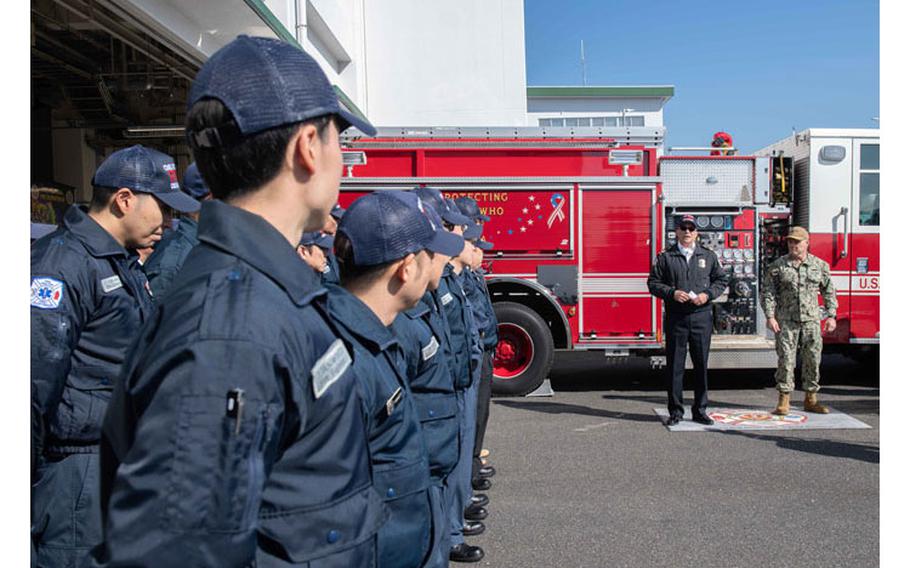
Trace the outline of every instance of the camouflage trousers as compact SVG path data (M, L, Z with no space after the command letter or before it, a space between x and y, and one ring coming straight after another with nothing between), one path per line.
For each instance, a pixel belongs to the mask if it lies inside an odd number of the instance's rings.
M822 352L823 343L820 322L795 322L779 321L781 331L776 336L776 349L778 357L778 366L775 375L778 391L782 393L790 393L794 388L794 373L798 354L802 356L802 379L804 392L816 392L820 389L819 380L819 368Z

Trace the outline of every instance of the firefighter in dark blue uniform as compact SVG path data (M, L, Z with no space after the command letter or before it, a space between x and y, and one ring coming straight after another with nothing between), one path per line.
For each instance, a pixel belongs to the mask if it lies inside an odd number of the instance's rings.
M483 251L492 249L493 245L479 237L469 241L473 246L473 261L470 267L466 269L465 291L473 307L475 320L478 324L483 351L480 380L478 388L478 402L475 439L473 449L472 474L472 488L477 489L488 489L492 482L484 480L495 475L495 468L483 465L480 455L489 415L493 370L493 356L498 340L498 322L496 318L482 268ZM464 196L454 200L461 212L473 220L482 233L483 223L490 218L483 214L474 199ZM466 511L466 518L470 519L476 517L485 516L474 504L471 511Z
M31 379L32 523L33 563L43 566L69 566L77 564L102 537L98 501L98 450L102 418L129 345L153 311L147 280L138 265L135 249L151 246L160 238L168 207L184 211L198 210L199 204L178 190L172 157L139 145L115 152L95 171L92 203L87 211L75 205L66 212L63 227L31 244Z
M322 246L326 259L326 267L322 274L322 280L324 284L339 284L338 262L333 249L333 244L329 244L328 247ZM346 210L337 204L332 209L326 223L322 232L330 236L335 236L338 225ZM329 241L321 241L326 244Z
M330 235L325 234L320 231L304 232L297 248L298 254L304 262L318 274L325 284L324 276L328 268L326 253L326 249L332 249L334 238Z
M335 245L341 271L341 286L329 285L329 312L343 337L353 351L353 368L361 394L369 427L371 459L374 467L375 486L391 511L391 518L379 531L379 567L401 568L425 566L439 547L432 536L442 528L433 527L434 508L441 509L438 493L431 490L429 457L420 424L419 412L408 381L405 354L391 326L397 315L414 307L424 294L431 277L434 253L450 255L461 247L456 236L436 232L415 194L393 191L373 193L356 200L348 209L338 228ZM438 559L432 565L440 566Z
M142 267L147 277L154 299L160 299L168 289L191 249L198 244L197 234L199 213L189 213L184 215L178 220L176 229L167 232L156 246ZM211 194L198 171L198 167L193 163L186 170L181 188L188 195L201 202L211 198Z
M730 279L721 266L714 252L699 245L697 241L697 227L693 215L683 215L676 228L677 244L659 254L652 265L647 282L650 293L664 301L664 335L666 342L668 406L669 416L667 424L672 426L678 423L684 414L683 397L683 383L687 348L691 357L695 378L691 420L707 425L714 424L706 412L708 401L707 365L713 326L713 314L711 302L722 294Z
M439 287L436 291L438 301L449 325L451 353L450 364L455 384L459 423L459 459L454 469L445 480L444 489L445 505L448 513L451 546L449 559L459 562L476 562L483 558L484 553L481 547L468 545L463 537L481 534L486 528L481 521L465 521L464 510L471 505L471 454L473 447L476 407L476 389L471 389L479 372L481 352L471 308L462 288L459 275L464 264L457 256L444 269ZM447 230L462 236L466 227L474 223L448 204L437 188L418 188L416 192L423 202L433 207L442 219Z
M216 199L204 204L199 225L199 245L195 247L125 363L104 423L101 460L102 509L105 543L92 552L97 564L121 566L374 566L377 534L388 513L373 486L365 422L348 351L328 318L325 293L317 276L302 263L294 250L304 230L319 230L337 197L341 170L339 131L352 124L370 135L375 129L341 109L332 87L315 61L297 48L278 40L240 36L207 59L190 90L186 135L201 172Z
M462 238L445 230L442 221L432 207L426 206L424 210L440 237L449 241L452 248L445 254L438 252L433 255L432 272L426 291L417 306L395 317L392 328L403 350L407 377L416 405L429 456L431 488L439 505L433 510L434 546L427 566L448 566L450 545L448 519L443 502L443 483L458 461L459 450L458 441L459 429L455 388L444 343L448 341L447 323L434 298L433 291L438 288L442 272L452 255L459 254L465 244Z

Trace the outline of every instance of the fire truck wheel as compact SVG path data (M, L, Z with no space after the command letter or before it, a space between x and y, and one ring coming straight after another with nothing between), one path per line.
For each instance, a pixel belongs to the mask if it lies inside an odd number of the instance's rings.
M536 390L548 375L554 359L554 347L553 338L546 322L529 307L514 302L499 302L494 305L494 310L499 323L498 328L499 339L493 361L494 371L492 389L496 395L520 396Z

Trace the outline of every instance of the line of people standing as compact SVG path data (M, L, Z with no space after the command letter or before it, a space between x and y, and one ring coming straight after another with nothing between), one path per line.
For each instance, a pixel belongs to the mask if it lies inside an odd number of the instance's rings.
M496 320L481 272L483 217L473 200L446 201L437 190L381 191L359 198L345 212L336 205L342 169L339 133L351 125L372 136L372 125L344 110L318 64L307 53L278 40L239 36L205 62L191 88L186 119L187 139L196 160L184 178L184 192L177 181L173 158L138 145L114 153L97 170L89 209L70 208L62 228L32 244L32 566L446 566L449 561L475 562L484 557L463 538L484 531L487 497L472 489L489 488L494 470L481 461L491 379ZM176 231L161 239L172 210L195 216L184 217ZM138 250L161 244L140 266Z

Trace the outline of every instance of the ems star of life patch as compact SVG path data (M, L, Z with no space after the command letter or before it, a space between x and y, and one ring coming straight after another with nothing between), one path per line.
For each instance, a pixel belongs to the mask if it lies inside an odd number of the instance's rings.
M433 357L438 351L439 344L435 336L433 336L428 344L422 348L423 360L426 361Z
M314 395L316 399L320 398L332 384L338 380L351 364L351 358L341 339L336 339L322 357L320 357L314 365L311 372Z
M63 299L64 291L64 282L51 278L41 277L39 278L33 278L31 282L31 306L41 309L54 309L58 307Z

